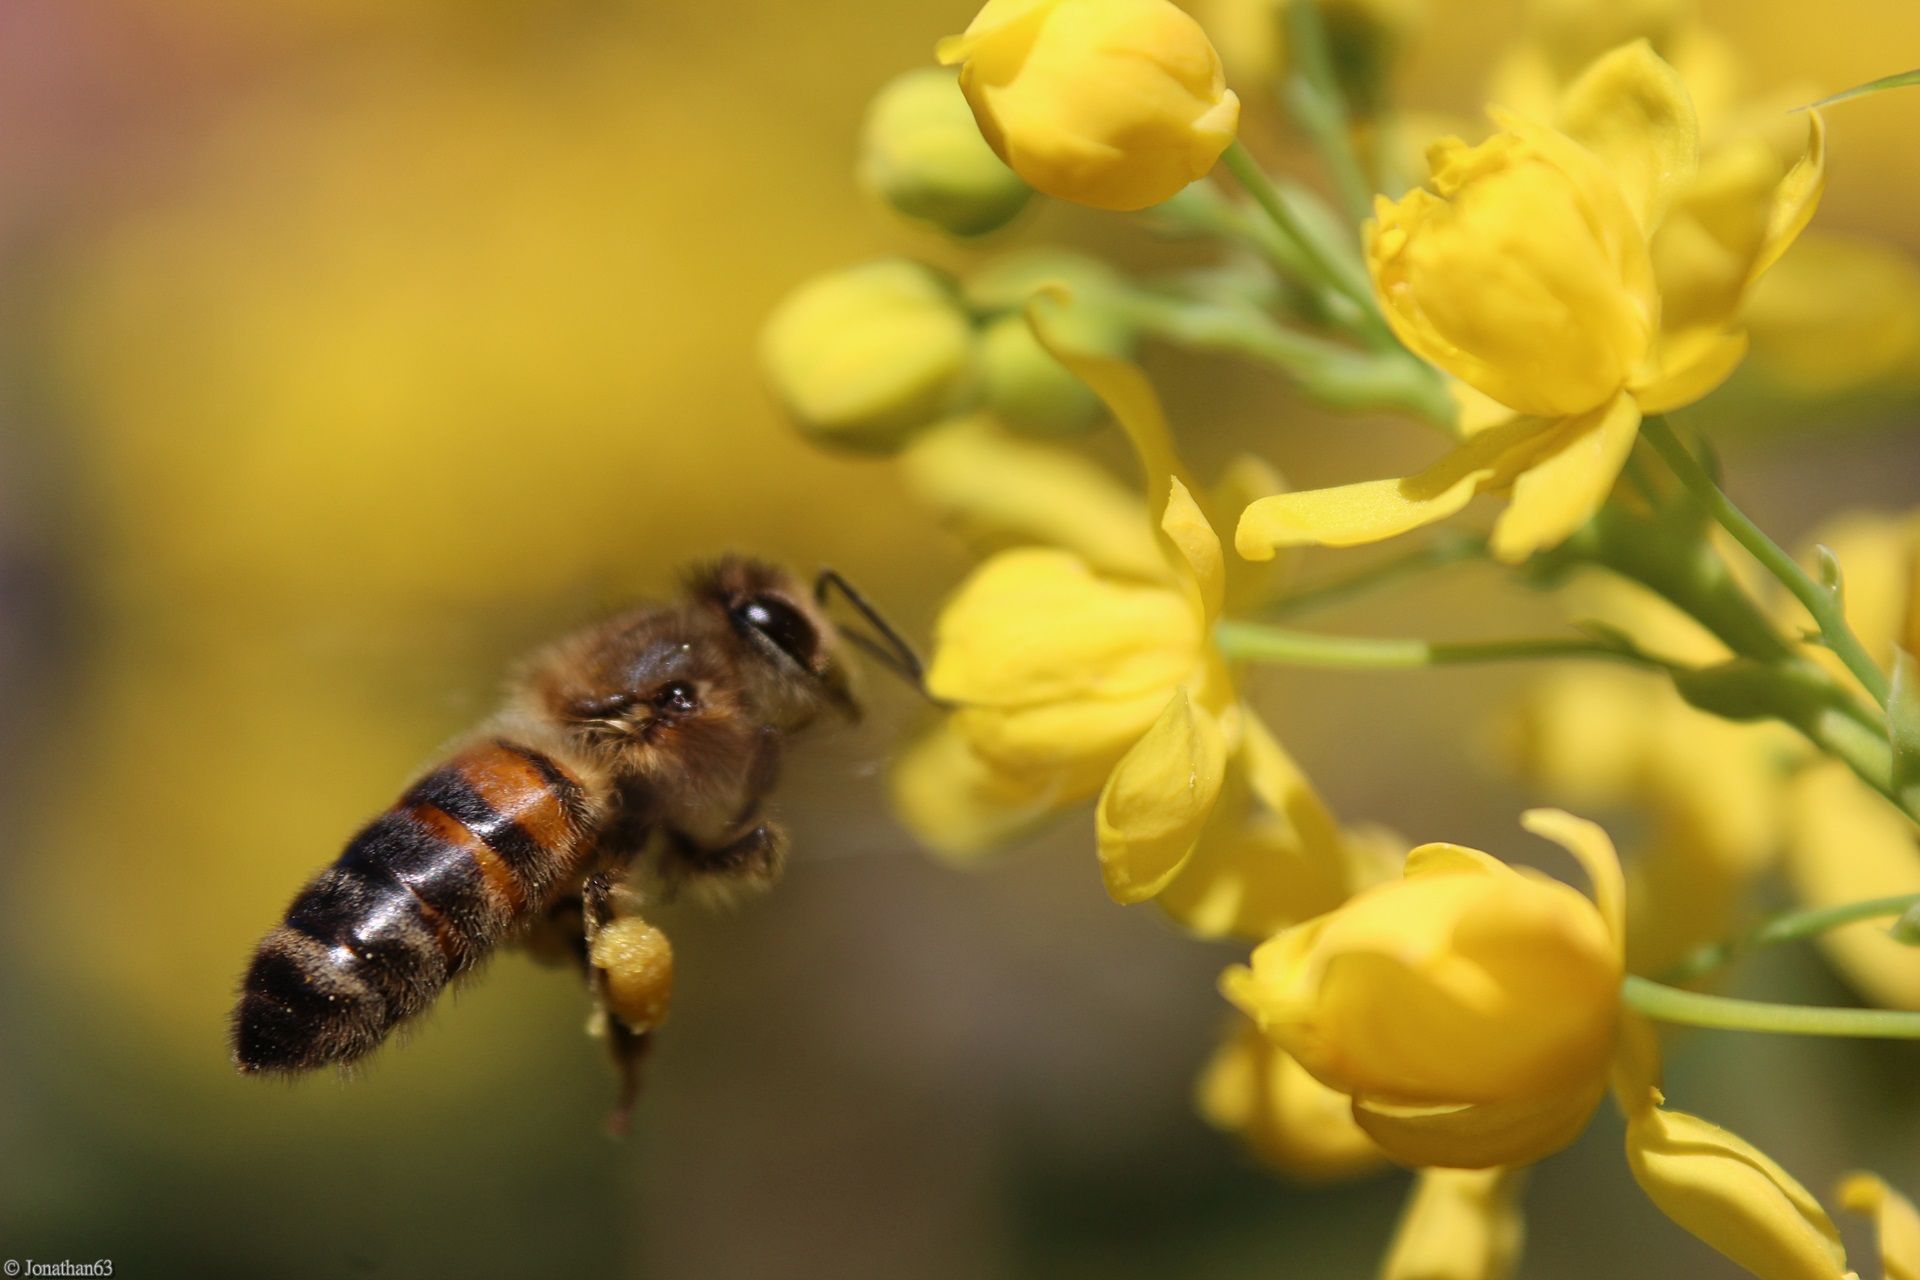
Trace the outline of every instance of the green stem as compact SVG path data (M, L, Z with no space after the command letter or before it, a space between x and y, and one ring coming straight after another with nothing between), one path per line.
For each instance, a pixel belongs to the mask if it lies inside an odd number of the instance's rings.
M1642 424L1642 434L1701 506L1802 603L1819 628L1822 642L1839 657L1877 706L1884 708L1889 701L1889 681L1848 626L1839 592L1813 580L1793 557L1772 540L1726 496L1661 415L1653 415Z
M1355 229L1369 216L1373 192L1353 147L1346 99L1336 77L1318 5L1294 4L1285 7L1285 41L1287 56L1293 69L1283 89L1287 107L1315 145L1333 181L1342 208Z
M1482 557L1488 544L1483 536L1466 534L1454 535L1442 534L1424 546L1404 555L1385 560L1349 575L1295 591L1275 601L1263 611L1270 618L1285 618L1331 606L1429 570Z
M1358 263L1328 246L1294 207L1238 139L1229 145L1221 158L1224 164L1279 230L1302 252L1318 283L1349 299L1366 315L1378 322L1377 310L1368 281Z
M1285 327L1254 306L1190 300L1136 291L1122 303L1127 319L1139 331L1194 350L1211 351L1247 357L1278 368L1321 402L1349 410L1388 409L1407 413L1450 431L1455 411L1445 387L1430 368L1399 349L1364 352Z
M1662 975L1662 982L1677 985L1693 981L1753 951L1782 943L1815 937L1839 927L1861 921L1900 915L1920 904L1920 892L1787 913L1769 919L1744 934L1696 949Z
M1884 1010L1799 1006L1750 1001L1687 991L1630 975L1623 982L1623 998L1641 1013L1660 1021L1731 1030L1839 1037L1920 1039L1920 1013Z
M1598 658L1663 668L1660 660L1614 641L1577 637L1552 637L1489 641L1445 642L1416 639L1329 636L1252 622L1225 620L1215 626L1216 641L1226 657L1304 666L1370 670L1400 670L1518 660Z

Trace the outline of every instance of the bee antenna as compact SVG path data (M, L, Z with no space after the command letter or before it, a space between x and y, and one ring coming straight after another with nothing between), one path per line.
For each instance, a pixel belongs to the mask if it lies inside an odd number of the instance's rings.
M823 568L816 578L814 591L815 601L823 607L828 604L830 593L836 590L879 634L880 640L849 629L844 632L848 640L912 687L935 706L945 706L926 689L924 664L912 647L872 604L837 571L831 568Z

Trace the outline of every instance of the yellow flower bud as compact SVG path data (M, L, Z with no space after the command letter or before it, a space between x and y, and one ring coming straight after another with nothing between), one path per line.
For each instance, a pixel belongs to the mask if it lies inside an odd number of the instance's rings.
M1598 829L1555 812L1529 814L1528 826L1577 850L1593 869L1607 914L1571 887L1454 845L1426 845L1409 854L1405 878L1362 892L1327 915L1284 931L1254 951L1251 968L1230 968L1221 982L1225 994L1318 1079L1353 1098L1357 1120L1390 1155L1410 1163L1484 1167L1534 1160L1572 1141L1601 1095L1617 1036L1621 963L1618 937L1608 918L1618 909L1618 866Z
M1779 1165L1744 1140L1700 1118L1654 1106L1644 1106L1629 1118L1626 1145L1629 1166L1642 1189L1669 1218L1762 1280L1840 1280L1849 1275L1836 1229L1815 1198Z
M1513 410L1540 416L1571 415L1594 409L1616 394L1648 354L1660 314L1644 235L1614 178L1591 152L1551 129L1510 118L1502 132L1475 148L1451 139L1434 147L1431 190L1417 189L1396 203L1381 199L1367 235L1368 260L1388 319L1412 350Z
M664 1021L671 999L673 980L673 957L671 944L662 931L636 916L613 920L596 933L590 955L592 965L602 973L604 998L608 1011L635 1033L650 1031Z
M946 416L963 401L971 386L975 339L968 317L948 283L931 270L905 260L882 260L816 278L789 295L773 313L761 337L762 363L778 397L803 432L818 443L860 451L885 452L900 447L914 432Z
M984 141L952 73L928 68L902 74L883 88L870 105L862 136L860 170L863 183L901 214L958 236L980 235L1005 225L1025 207L1031 192Z
M1348 1098L1320 1083L1244 1019L1239 1019L1230 1035L1208 1063L1196 1088L1196 1104L1204 1119L1215 1128L1236 1135L1256 1157L1280 1171L1303 1181L1326 1182L1358 1176L1382 1168L1386 1157L1353 1120Z
M1382 1280L1505 1280L1518 1265L1525 1234L1524 1220L1515 1201L1526 1176L1521 1169L1464 1170L1432 1168L1421 1170L1381 1271Z
M984 405L1009 425L1038 434L1067 435L1086 430L1099 421L1102 412L1098 397L1040 345L1024 315L1008 314L987 324L981 335L980 364Z
M1059 198L1112 210L1135 210L1164 201L1207 172L1236 134L1239 100L1226 89L1219 57L1198 24L1167 0L988 0L964 34L942 41L937 55L944 65L961 64L960 82L984 136L1001 158L1035 189Z

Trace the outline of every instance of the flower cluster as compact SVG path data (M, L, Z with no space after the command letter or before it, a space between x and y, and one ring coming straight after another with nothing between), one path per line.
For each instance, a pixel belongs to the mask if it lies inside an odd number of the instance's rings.
M1040 197L1143 215L1153 231L1207 247L1206 264L1141 276L1072 251L1025 249L947 272L893 258L823 276L793 292L767 324L763 364L797 427L825 445L894 458L904 484L978 553L937 618L924 688L942 714L896 761L892 796L921 842L962 865L1086 808L1102 881L1117 903L1153 902L1191 934L1255 944L1220 980L1231 1020L1197 1087L1202 1116L1293 1180L1319 1184L1406 1165L1420 1174L1381 1274L1504 1278L1519 1264L1526 1168L1574 1142L1609 1095L1625 1121L1625 1169L1666 1216L1756 1276L1836 1279L1853 1274L1827 1210L1786 1169L1734 1134L1666 1103L1660 1024L1851 1036L1920 1038L1920 517L1843 517L1802 557L1783 550L1728 497L1700 424L1751 375L1818 391L1873 389L1920 347L1920 275L1893 250L1808 232L1826 182L1827 120L1800 95L1753 93L1736 55L1683 1L1535 0L1520 38L1490 67L1488 125L1433 126L1391 104L1395 60L1424 27L1414 0L1211 0L1186 12L1162 0L991 0L937 58L881 91L862 136L862 180L902 217L971 239L1006 228ZM1615 809L1640 835L1625 865L1602 827L1559 809L1530 809L1522 825L1572 855L1591 891L1453 843L1409 844L1383 827L1339 821L1255 707L1246 673L1257 662L1383 670L1524 659L1564 659L1496 718L1506 762L1543 797L1589 812ZM1445 435L1438 459L1411 475L1294 492L1261 457L1241 456L1204 484L1139 360L1149 343L1258 361L1326 411L1393 410ZM1520 640L1345 637L1281 625L1297 613L1470 557L1563 604L1568 631ZM1811 937L1873 1008L1805 1009L1701 991L1750 950ZM1303 587L1283 549L1372 543L1468 516L1482 494L1503 501L1484 529L1429 537L1406 557ZM1311 141L1334 199L1263 167L1236 138L1243 99L1279 111ZM1920 1270L1920 1217L1885 1180L1857 1173L1835 1199L1876 1221L1887 1276ZM1105 423L1125 436L1132 479L1122 480L1080 448ZM1834 280L1876 279L1859 310L1835 305ZM1795 899L1784 915L1755 918L1770 888ZM1398 177L1418 150L1426 180Z

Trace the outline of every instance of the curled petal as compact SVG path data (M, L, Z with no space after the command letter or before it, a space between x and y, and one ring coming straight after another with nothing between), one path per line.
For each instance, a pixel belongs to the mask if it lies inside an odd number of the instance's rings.
M1511 502L1494 527L1490 550L1501 560L1517 564L1535 552L1555 547L1588 521L1608 497L1637 438L1642 413L1632 397L1622 393L1599 409L1558 425L1541 448L1542 454L1513 480Z
M1461 1170L1430 1168L1421 1171L1381 1270L1381 1280L1505 1280L1517 1266L1524 1242L1525 1223L1516 1203L1526 1172L1519 1169Z
M1225 564L1219 538L1185 485L1176 477L1171 479L1169 495L1160 526L1179 554L1188 572L1186 576L1193 585L1204 621L1210 624L1220 616L1225 594Z
M1122 759L1103 789L1095 816L1102 872L1110 895L1120 903L1140 902L1160 892L1188 862L1217 800L1223 781L1228 747L1218 719L1192 701L1184 688L1177 691L1155 723Z
M1485 1103L1442 1105L1402 1105L1375 1098L1354 1097L1354 1119L1390 1157L1406 1165L1480 1169L1535 1162L1569 1145L1581 1132L1606 1091L1606 1077L1598 1076L1578 1087L1532 1097Z
M1658 350L1659 366L1649 381L1634 388L1633 397L1642 415L1661 414L1694 403L1720 386L1737 368L1748 350L1748 335L1743 329L1730 332L1697 332L1688 340L1661 343Z
M1768 220L1765 244L1755 261L1750 278L1756 278L1769 269L1792 244L1814 215L1824 190L1825 176L1825 118L1817 111L1809 111L1806 146L1776 190Z
M1063 791L1066 780L1038 771L1015 773L1001 770L975 752L948 721L908 745L895 762L888 778L892 803L901 820L924 846L947 861L968 865L1012 839L1076 797Z
M1579 862L1589 878L1600 914L1618 943L1624 946L1625 926L1625 882L1620 859L1612 841L1599 825L1557 809L1534 809L1522 814L1521 825L1531 833L1559 844Z
M1841 1182L1836 1196L1846 1211L1874 1218L1885 1280L1920 1280L1920 1215L1913 1203L1881 1179L1869 1173L1853 1173Z
M1670 1219L1762 1280L1842 1280L1847 1274L1844 1252L1831 1220L1812 1195L1775 1162L1741 1138L1693 1115L1649 1106L1628 1119L1626 1146L1629 1166L1644 1191Z
M1594 62L1568 89L1559 104L1560 129L1603 159L1614 175L1645 232L1657 226L1675 197L1692 179L1699 161L1700 137L1694 107L1680 76L1642 39L1618 48Z
M1554 424L1535 419L1518 419L1476 433L1431 467L1412 477L1367 482L1321 490L1272 495L1254 502L1243 512L1234 541L1239 554L1250 560L1270 559L1277 548L1302 545L1350 546L1383 540L1450 516L1465 507L1475 494L1510 483L1533 459L1542 442L1555 437Z

